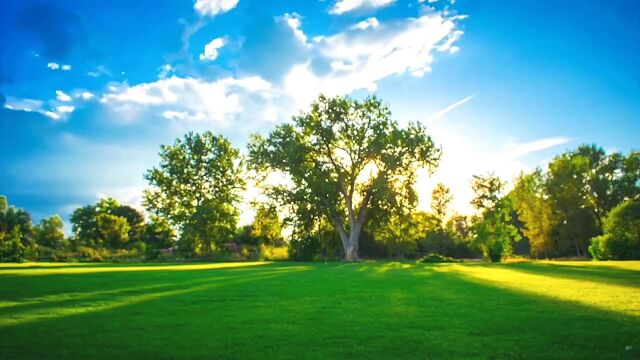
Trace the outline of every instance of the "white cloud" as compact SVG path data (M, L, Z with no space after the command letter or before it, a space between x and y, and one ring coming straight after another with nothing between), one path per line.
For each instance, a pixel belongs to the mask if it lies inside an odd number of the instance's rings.
M101 102L111 105L114 110L135 117L137 110L153 109L169 120L210 121L225 125L233 119L234 115L240 113L244 106L256 101L255 96L266 101L272 88L271 84L259 77L232 78L230 77L212 81L190 78L183 78L175 76L149 83L144 83L133 86L125 84L112 84L109 88L111 92L102 96Z
M62 102L69 102L72 100L70 96L62 91L60 90L56 90L56 99Z
M285 13L282 17L276 18L281 21L282 21L289 27L290 27L295 37L301 42L306 45L307 41L307 37L301 29L301 16L296 13Z
M369 28L374 28L378 27L380 23L379 22L375 17L371 17L358 23L352 26L352 29L356 29L365 30Z
M92 99L95 95L92 93L88 91L83 91L81 92L76 94L75 96L84 100L88 100Z
M475 97L475 95L470 95L438 111L429 117L427 121L432 122L439 119L449 112L462 105L469 101Z
M386 6L396 1L394 0L338 0L330 10L329 13L339 15L348 12L360 9L367 8L377 8L381 7Z
M212 40L212 41L205 45L204 52L199 56L200 60L207 60L212 61L216 59L218 55L218 49L224 46L224 39L219 37Z
M294 65L284 79L284 90L293 97L298 107L303 107L321 92L328 95L347 94L360 89L375 91L378 81L392 75L401 75L406 73L419 77L430 71L435 54L443 49L448 49L462 36L462 31L456 29L458 19L443 12L433 11L416 18L409 18L394 22L384 23L369 21L369 26L357 25L335 35L315 37L312 43L312 51L317 54L316 59L324 59L330 65L331 71L317 75L310 61Z
M48 109L44 107L44 102L40 100L30 99L21 99L13 97L7 97L4 107L7 109L15 111L34 112L39 113L54 120L59 120L64 119L75 110L75 107L66 105L62 105L58 106L54 109Z
M215 16L215 15L227 12L236 7L239 1L240 0L197 0L194 5L194 9L202 16Z
M68 64L61 65L57 63L53 62L49 62L48 64L47 62L47 68L54 71L60 69L64 71L68 71L72 69L72 66Z
M75 109L75 107L74 106L66 105L56 106L56 110L58 114L70 113L74 111Z

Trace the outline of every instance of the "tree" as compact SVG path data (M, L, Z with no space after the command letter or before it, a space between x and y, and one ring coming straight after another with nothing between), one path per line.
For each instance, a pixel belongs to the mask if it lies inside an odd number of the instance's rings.
M57 214L48 218L42 219L35 228L35 239L37 244L43 246L55 249L55 248L59 248L63 245L65 237L63 230L63 221Z
M274 206L266 206L262 205L257 208L253 223L251 227L250 236L256 240L258 244L263 244L280 246L283 244L282 229L282 225Z
M640 259L640 201L633 201L629 200L620 204L611 210L604 222L604 234L592 239L589 250L593 257L597 259L610 259L625 260Z
M453 199L453 195L451 194L450 190L441 183L438 183L432 192L431 202L430 206L432 210L434 216L438 223L439 229L444 230L445 223L448 213L449 207Z
M122 248L129 240L129 236L128 236L130 228L126 218L104 213L98 215L96 218L97 226L102 238L107 246L116 249Z
M289 177L289 185L265 185L266 190L272 198L284 205L316 210L331 221L339 233L347 261L358 260L358 240L364 226L368 208L373 205L383 209L398 207L402 202L415 205L417 198L414 188L416 170L421 167L433 170L439 161L439 152L423 127L417 123L411 123L403 129L392 119L390 109L374 96L359 102L348 97L320 97L311 104L311 110L293 117L293 122L276 126L266 138L258 135L253 135L249 145L249 157L252 168L263 174L269 172L280 172Z
M524 223L523 234L530 240L531 252L532 256L548 258L556 254L556 248L552 236L553 232L557 225L557 221L553 213L553 205L550 199L546 196L545 189L545 180L541 170L539 168L530 174L521 174L516 181L514 188L509 195L512 199L519 217Z
M513 241L519 240L519 234L517 229L512 223L512 219L513 205L511 199L502 196L505 183L500 180L497 176L490 174L486 176L473 176L472 181L472 186L474 193L474 197L471 202L481 213L475 220L471 230L474 235L474 240L477 245L482 251L484 255L492 261L500 261L503 257L511 254L511 245Z
M549 164L546 183L546 191L553 204L553 213L558 222L554 232L556 239L556 246L560 256L572 253L580 257L586 255L589 240L599 232L594 206L592 200L593 193L590 188L590 159L586 156L569 152L553 159Z
M144 226L143 232L141 236L142 241L156 249L163 249L170 248L174 245L176 236L175 231L171 226L166 219L152 216L150 222Z
M0 196L0 261L22 261L27 255L27 250L35 250L37 246L33 240L33 227L30 214L26 211L22 209L18 209L13 206L9 206L5 196Z
M181 232L181 241L185 240L182 249L199 254L209 254L217 245L232 239L237 221L237 211L235 207L240 198L240 192L245 184L242 174L242 165L239 151L223 136L217 136L208 131L201 134L190 132L181 139L177 139L173 145L161 145L159 166L148 170L145 176L151 187L144 192L144 204L149 212L159 217L164 217Z

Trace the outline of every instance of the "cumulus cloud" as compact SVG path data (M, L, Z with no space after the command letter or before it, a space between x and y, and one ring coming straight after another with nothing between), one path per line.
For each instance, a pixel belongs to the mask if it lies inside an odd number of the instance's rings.
M301 16L296 13L285 13L279 20L283 21L292 31L296 39L298 39L301 43L306 44L307 42L307 37L301 29Z
M224 44L224 39L219 37L214 39L210 42L206 44L204 48L204 52L199 56L200 60L207 60L211 61L215 60L218 56L218 51Z
M70 96L64 92L60 90L56 90L56 99L62 102L69 102L72 100Z
M294 65L284 79L284 87L287 92L296 98L296 103L302 107L321 92L329 95L346 94L362 89L376 91L378 81L392 75L408 74L419 77L430 71L435 52L449 51L462 34L457 28L457 22L460 18L443 12L433 11L416 18L408 18L398 21L386 23L370 20L356 25L342 32L328 36L318 36L313 39L312 48L315 55L314 61L322 60L329 64L329 70L321 73L315 70L310 61Z
M229 77L212 81L174 76L148 83L143 83L133 86L125 84L115 84L110 87L110 92L101 97L101 102L110 105L115 111L135 115L137 110L152 109L165 118L171 120L182 120L202 122L211 122L226 125L239 113L243 111L244 106L256 101L268 101L271 97L272 84L257 76L240 78Z
M365 30L369 28L375 28L379 26L379 22L375 17L371 17L367 19L360 22L356 24L351 27L352 29L356 29Z
M194 9L202 16L213 16L230 11L237 6L239 0L197 0L194 4Z
M385 6L392 4L396 0L338 0L330 10L329 13L338 15L356 10L362 9L373 8L377 8Z

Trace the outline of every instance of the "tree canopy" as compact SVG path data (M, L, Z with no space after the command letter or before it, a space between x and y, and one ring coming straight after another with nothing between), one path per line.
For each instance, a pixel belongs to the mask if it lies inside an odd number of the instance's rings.
M254 135L249 145L249 157L252 168L260 172L278 171L287 175L291 183L286 185L271 185L266 187L271 196L281 203L295 207L312 205L331 221L339 233L343 244L346 260L352 261L358 259L358 239L364 225L368 208L373 205L385 209L416 203L417 196L413 187L417 169L422 168L432 170L437 166L440 152L426 132L424 127L417 123L409 123L404 129L392 118L390 109L376 97L370 97L360 101L345 97L329 97L321 96L311 104L310 110L293 117L292 122L276 126L266 137Z

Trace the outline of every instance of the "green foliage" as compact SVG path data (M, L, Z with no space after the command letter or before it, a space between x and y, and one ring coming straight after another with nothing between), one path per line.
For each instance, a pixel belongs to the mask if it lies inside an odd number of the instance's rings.
M112 248L122 247L128 241L140 241L144 226L144 215L130 206L118 204L118 201L112 198L102 198L96 204L83 206L77 209L73 212L70 218L72 225L72 230L75 235L75 241L76 245L96 247L108 246ZM114 233L115 229L101 229L97 219L103 215L107 215L119 218L124 220L128 226L126 237ZM115 220L103 220L106 227L109 221L113 222ZM111 238L107 239L105 231L110 233ZM118 226L125 226L120 219Z
M35 240L38 245L55 249L63 247L64 245L65 236L63 230L63 224L62 220L59 216L55 215L47 219L42 219L38 225L34 228L35 236Z
M330 220L340 235L346 260L355 260L358 256L358 240L365 223L367 210L371 206L387 210L399 207L402 203L415 204L417 197L413 186L417 169L423 167L431 170L438 164L439 152L421 124L412 123L403 129L392 119L390 109L374 96L359 102L347 97L329 98L321 95L311 106L310 111L293 117L293 122L276 126L266 138L257 135L253 136L249 145L250 164L253 169L265 175L271 172L282 172L290 179L288 184L264 185L269 196L281 205L292 209L291 214L308 218L324 217ZM297 221L304 223L304 218Z
M377 236L387 247L390 256L402 258L409 257L414 257L417 247L417 241L425 235L421 228L418 216L411 214L402 214L398 215L394 214L388 218L385 222L377 231Z
M34 258L38 255L36 250L37 246L33 240L33 227L29 213L22 209L18 209L9 205L5 196L0 196L0 261L21 261L27 258Z
M289 245L289 255L292 260L297 261L311 261L316 259L320 253L321 247L320 242L317 236L309 235L304 237L298 238L291 238Z
M0 262L19 262L25 260L26 248L23 244L22 241L23 234L21 232L19 227L14 227L8 232L0 232Z
M520 240L520 235L517 228L512 223L513 203L509 197L500 197L504 187L503 181L491 174L487 176L473 176L472 185L475 195L472 203L477 209L481 211L481 215L475 218L471 231L474 236L474 243L482 252L484 256L494 262L497 262L512 253L512 242Z
M596 259L614 259L623 260L640 259L640 201L626 201L613 208L607 217L604 222L604 234L592 239L589 250L592 256Z
M144 226L143 232L141 236L142 241L149 245L149 247L156 249L166 249L174 246L176 237L176 233L169 223L166 219L153 216L150 222Z
M130 226L128 223L126 218L104 213L98 215L96 218L97 227L102 239L104 239L106 247L107 246L114 249L122 248L129 240L129 234Z
M281 246L265 245L263 244L259 246L260 260L269 261L283 261L289 259L289 248L286 246Z
M162 145L160 152L160 164L147 172L145 176L151 186L144 194L144 204L149 211L156 216L165 218L174 226L180 230L181 235L179 248L187 254L200 255L210 254L223 243L231 241L235 232L238 214L235 207L245 183L242 174L242 165L239 151L231 146L230 142L222 136L217 136L208 131L200 134L190 132L181 139L177 139L173 145Z
M438 254L431 253L419 259L419 262L424 263L451 263L458 262L460 261L450 257L449 257Z
M282 225L275 207L259 206L256 213L251 229L250 236L255 239L257 244L262 244L278 246L282 246L284 242L282 235Z
M441 183L438 183L432 192L431 202L430 204L434 217L437 221L437 225L440 230L444 230L445 222L447 215L448 215L449 207L453 199L453 195L451 194L450 190Z

